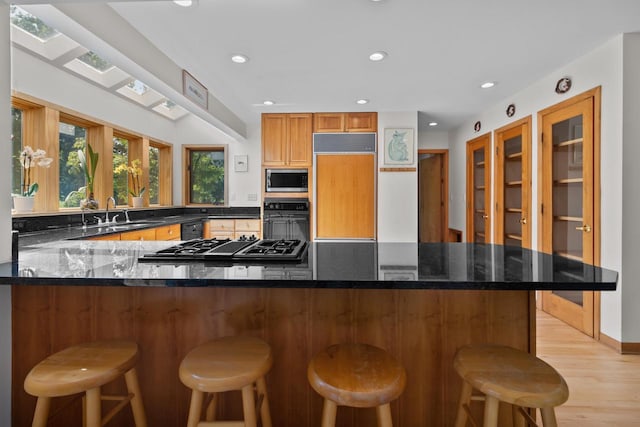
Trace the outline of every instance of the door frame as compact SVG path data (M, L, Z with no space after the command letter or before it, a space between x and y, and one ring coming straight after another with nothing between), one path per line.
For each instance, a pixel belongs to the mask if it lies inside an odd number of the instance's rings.
M593 252L593 265L600 266L601 262L601 147L601 85L539 111L537 115L538 147L538 170L540 170L540 163L543 156L543 116L566 108L579 102L592 98L593 102L593 200L594 207L593 212L593 239L594 243ZM601 304L601 295L599 291L593 291L593 338L600 342ZM538 247L542 246L545 231L542 223L543 189L543 174L538 172ZM537 307L541 308L541 302L539 298Z
M443 230L442 230L445 242L448 241L449 219L448 221L449 207L449 149L418 149L418 159L417 163L419 169L419 154L436 154L443 155L443 189L444 197L443 220ZM418 190L418 223L420 223L420 199L421 195ZM419 170L418 168L418 175L419 177Z
M492 243L493 232L492 228L493 218L491 204L493 188L492 177L492 133L488 132L466 142L466 239L467 243L475 243L474 235L475 233L474 221L474 211L475 193L473 187L473 171L474 166L471 155L474 150L473 147L481 143L485 143L484 149L485 165L485 213L488 217L485 220L485 243Z

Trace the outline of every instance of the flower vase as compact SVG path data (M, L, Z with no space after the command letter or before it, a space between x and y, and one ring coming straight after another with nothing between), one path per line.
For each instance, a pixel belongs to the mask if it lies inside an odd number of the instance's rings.
M143 197L141 196L137 197L132 197L132 206L135 208L143 207Z
M22 196L13 196L14 209L16 213L33 212L34 206L34 201L35 201L34 197Z
M83 199L80 201L80 208L83 209L97 210L99 208L99 204L97 200L94 198L94 194L90 193L88 197L89 198Z

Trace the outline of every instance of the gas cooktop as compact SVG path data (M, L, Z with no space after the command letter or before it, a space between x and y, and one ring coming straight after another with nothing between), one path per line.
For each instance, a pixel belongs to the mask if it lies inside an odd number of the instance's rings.
M243 239L235 240L215 239L193 239L153 253L146 254L138 259L142 261L157 261L170 262L193 261L266 261L270 262L287 261L300 261L306 253L307 242L303 240L267 239Z

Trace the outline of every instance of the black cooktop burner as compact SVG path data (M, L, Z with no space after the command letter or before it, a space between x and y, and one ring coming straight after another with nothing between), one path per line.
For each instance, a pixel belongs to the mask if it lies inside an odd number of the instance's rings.
M299 261L306 254L307 242L300 240L284 240L268 239L260 240L242 239L238 240L222 239L194 239L150 254L146 254L138 260L143 261L162 261L166 262L197 261L265 261L273 262L282 261Z

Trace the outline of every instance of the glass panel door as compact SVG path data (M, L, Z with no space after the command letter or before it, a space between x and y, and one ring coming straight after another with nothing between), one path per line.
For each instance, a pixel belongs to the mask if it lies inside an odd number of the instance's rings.
M588 98L543 116L543 133L541 167L543 175L541 193L542 204L541 208L542 244L543 251L591 264L594 262L594 151L593 118L594 98ZM578 291L554 291L543 293L542 298L543 309L588 334L594 336L594 293Z
M489 212L490 212L491 182L490 178L491 166L491 159L489 152L491 141L490 134L486 134L467 143L467 242L486 243L491 242L491 234L490 230L491 226Z

